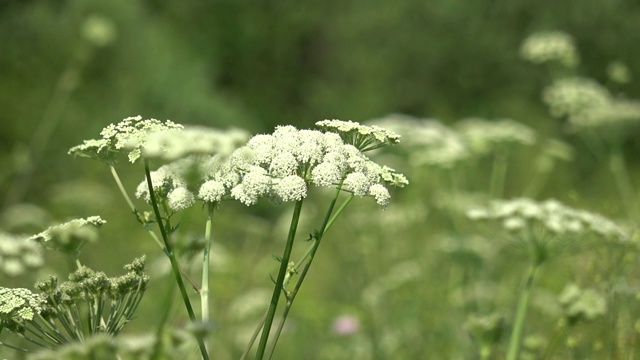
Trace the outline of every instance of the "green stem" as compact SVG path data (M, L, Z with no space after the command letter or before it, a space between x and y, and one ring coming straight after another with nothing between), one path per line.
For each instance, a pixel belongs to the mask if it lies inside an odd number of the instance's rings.
M132 213L136 215L136 216L140 222L144 223L140 217L131 199L127 193L121 180L117 172L117 171L113 165L109 165L110 171L116 183L121 194L125 200L130 209ZM160 240L157 236L149 226L145 224L144 226L152 238L161 249L165 250L164 246Z
M609 159L609 166L614 178L622 201L625 207L628 217L634 222L640 221L640 210L638 206L637 197L629 176L620 145L614 145L611 151Z
M506 360L517 360L520 348L520 346L528 304L534 283L541 264L541 263L535 259L531 266L530 266L526 281L525 286L521 293L517 308L513 331L512 330L507 357Z
M552 340L546 348L541 358L543 360L549 359L554 352L561 340L565 338L569 328L568 324L562 324L560 330L556 331L555 335Z
M240 360L245 360L248 355L249 352L256 340L258 335L263 327L268 313L268 308L263 315L261 320L260 322L254 331L245 350L241 356Z
M504 186L507 168L507 152L503 149L498 149L495 154L490 183L490 194L492 198L496 199L502 197L504 192Z
M333 199L332 200L326 213L325 218L314 242L303 258L308 256L308 260L292 292L287 297L287 301L276 331L273 342L269 351L268 359L271 359L273 353L289 312L301 286L307 274L322 239L324 235L338 217L353 199L354 195L352 194L343 202L336 212L332 215L336 202L341 190L341 184L340 184Z
M173 273L178 286L189 317L192 322L196 322L196 318L187 293L181 274L177 259L175 255L173 247L170 241L161 216L155 196L151 179L148 161L145 159L144 164L147 183L149 194L155 217L159 227L166 250L166 253L170 261ZM209 358L203 339L201 337L197 337L197 339L201 354L204 359L208 360Z
M271 327L278 303L283 287L284 280L287 273L291 251L292 250L298 223L301 213L303 203L303 199L296 202L291 222L287 240L281 261L279 273L274 288L270 304L264 324L256 356L256 360L263 360L264 355Z
M136 211L135 207L131 199L128 195L120 178L114 166L113 165L109 165L110 171L120 191L131 211L134 212Z
M212 239L211 234L211 230L215 204L210 203L207 204L208 212L207 220L205 230L205 245L203 257L202 280L200 296L201 296L201 313L203 323L207 323L210 317L209 298L210 294L209 285L209 272L210 254L210 250Z

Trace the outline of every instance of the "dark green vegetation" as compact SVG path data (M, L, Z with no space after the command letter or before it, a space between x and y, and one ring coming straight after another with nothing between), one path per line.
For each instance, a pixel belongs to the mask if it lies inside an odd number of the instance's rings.
M529 258L516 247L468 221L461 210L488 196L555 198L572 207L597 212L636 228L639 220L633 214L638 205L640 144L635 128L628 128L614 147L594 148L592 140L569 132L565 119L553 119L542 100L542 92L559 74L523 61L518 54L522 41L536 30L560 30L573 35L581 58L575 72L604 84L614 96L640 99L640 5L633 1L401 1L391 2L197 1L30 1L0 0L0 190L2 231L33 234L70 218L98 215L107 220L98 241L83 247L80 259L94 269L117 275L130 260L145 253L151 281L134 320L123 331L131 335L156 331L166 310L172 326L183 328L188 319L179 300L165 297L170 283L167 261L129 212L105 166L66 155L68 148L96 135L107 125L133 115L218 127L241 126L252 133L271 132L275 125L293 124L303 129L326 117L363 121L395 113L438 119L450 125L463 118L513 119L537 131L535 145L509 147L503 187L493 181L495 152L451 170L412 165L402 154L389 160L412 184L393 193L390 207L382 213L372 201L360 201L331 229L292 311L274 357L280 359L369 359L472 358L479 355L478 338L493 344L495 333L480 330L504 327L491 356L505 357ZM541 268L529 302L523 349L539 356L551 348L549 358L624 359L639 351L638 252L635 246L599 245L553 257ZM266 307L278 264L272 258L283 246L290 207L274 208L263 203L249 209L238 203L224 203L213 224L216 240L212 253L211 317L215 322L210 349L221 359L238 359L249 335ZM588 322L562 312L575 298L565 286L574 283L603 295L607 301L607 313ZM197 248L205 215L203 209L193 208L180 215L180 240L176 245L185 259ZM47 253L47 268L19 277L0 276L0 287L26 287L54 272L63 280L70 269L63 259ZM572 160L554 163L546 180L536 184L547 138L560 139L572 148ZM343 337L331 331L334 319L344 314L359 318L360 332ZM616 59L631 71L632 81L616 85L607 78L607 66ZM123 164L118 168L130 193L143 178L142 167ZM616 174L621 153L635 194L630 197ZM26 203L38 206L21 212L14 206ZM0 348L0 357L16 356L12 350ZM403 140L395 150L409 152ZM321 207L300 219L323 213ZM202 259L194 256L194 270Z

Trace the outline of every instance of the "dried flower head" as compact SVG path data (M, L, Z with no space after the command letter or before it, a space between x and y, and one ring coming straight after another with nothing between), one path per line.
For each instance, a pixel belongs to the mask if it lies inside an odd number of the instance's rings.
M521 47L520 52L521 56L526 60L536 64L556 62L563 66L571 68L576 66L580 60L572 37L566 33L558 31L546 31L535 33L526 38Z

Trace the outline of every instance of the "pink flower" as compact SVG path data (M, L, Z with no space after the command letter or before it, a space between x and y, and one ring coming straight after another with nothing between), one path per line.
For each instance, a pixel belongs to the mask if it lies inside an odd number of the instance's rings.
M333 322L332 327L333 332L339 335L350 335L355 333L359 331L360 327L360 323L359 319L355 316L351 315L341 315L336 318Z

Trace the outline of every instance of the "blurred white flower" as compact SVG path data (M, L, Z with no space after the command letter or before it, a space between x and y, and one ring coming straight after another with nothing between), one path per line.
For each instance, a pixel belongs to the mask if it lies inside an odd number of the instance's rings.
M556 62L566 67L574 67L578 64L579 60L578 54L572 37L566 33L558 31L545 31L535 33L526 38L521 47L520 54L524 59L533 63L540 64L550 62Z
M530 145L534 144L536 138L535 131L527 126L509 119L497 120L493 121L474 118L469 118L461 121L455 124L455 128L460 132L473 152L480 154L484 154L492 151L500 146L513 144Z

